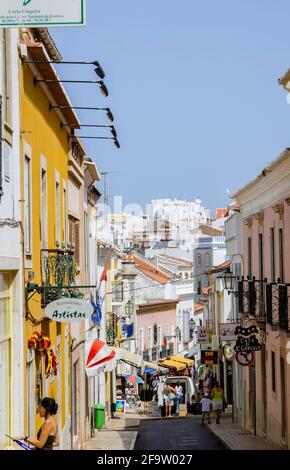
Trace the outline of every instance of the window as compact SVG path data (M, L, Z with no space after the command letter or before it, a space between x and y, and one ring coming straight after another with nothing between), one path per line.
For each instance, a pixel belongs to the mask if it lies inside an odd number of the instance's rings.
M271 278L272 282L275 282L276 275L275 268L275 230L276 229L272 228L270 230L270 247L271 265Z
M197 295L201 295L201 282L199 279L197 282Z
M252 275L252 242L251 237L248 237L248 275L251 279Z
M263 250L263 234L259 234L259 279L262 280L263 280L264 276L264 267Z
M141 329L139 331L139 348L141 355L144 351L144 331L145 330Z
M31 161L29 157L25 156L24 165L24 200L25 198L24 205L25 203L24 210L25 232L25 250L26 254L31 254L32 250L32 222L31 193Z
M60 185L59 181L56 181L55 184L55 201L56 207L55 205L56 215L56 223L55 227L56 231L55 236L56 244L60 244Z
M63 240L66 246L67 242L67 195L66 188L63 188Z
M84 241L85 245L84 249L85 259L85 270L88 276L89 260L89 227L88 214L85 210L84 212Z
M153 347L152 334L152 329L150 326L148 329L148 342L147 340L148 345L148 349L151 349Z
M41 170L41 245L42 249L46 249L48 246L48 239L47 218L47 174L46 169L42 167Z
M205 264L207 267L210 266L210 255L211 254L207 253L205 255Z
M160 348L162 345L162 327L159 325L157 328L157 344Z
M196 257L196 263L198 267L201 267L202 263L202 256L199 252Z
M10 287L8 274L4 273L0 273L0 395L1 399L0 412L0 446L7 444L5 434L9 434L11 430L11 404L10 400L11 386L11 349L10 326L10 294L9 287Z
M80 262L80 244L79 229L79 225L80 225L78 220L70 216L69 219L69 241L74 250L75 260L75 261L78 265Z
M276 390L276 375L275 358L275 353L273 350L271 353L271 368L272 386L272 391L275 392Z
M283 229L279 229L279 276L280 278L282 283L284 283L284 250Z

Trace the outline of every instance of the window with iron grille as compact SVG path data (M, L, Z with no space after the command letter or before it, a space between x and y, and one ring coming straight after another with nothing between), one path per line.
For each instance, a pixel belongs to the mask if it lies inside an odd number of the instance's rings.
M112 297L112 301L115 302L123 302L123 282L121 281L113 281L112 286L112 293L113 291Z

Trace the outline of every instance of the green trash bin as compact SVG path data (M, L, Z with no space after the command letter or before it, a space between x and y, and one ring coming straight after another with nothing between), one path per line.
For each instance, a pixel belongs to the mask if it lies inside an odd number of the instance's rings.
M105 406L101 404L96 404L92 406L93 412L93 418L94 428L97 429L102 429L105 423Z

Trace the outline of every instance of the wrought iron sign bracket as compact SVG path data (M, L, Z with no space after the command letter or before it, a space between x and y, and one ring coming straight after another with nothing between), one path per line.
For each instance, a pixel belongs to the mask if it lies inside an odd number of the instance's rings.
M28 283L26 288L25 286L25 320L28 320L29 312L29 302L35 295L36 294L42 294L46 292L47 291L56 290L85 289L97 289L97 285L75 285L67 286L63 285L53 286L39 286L38 284L34 284Z

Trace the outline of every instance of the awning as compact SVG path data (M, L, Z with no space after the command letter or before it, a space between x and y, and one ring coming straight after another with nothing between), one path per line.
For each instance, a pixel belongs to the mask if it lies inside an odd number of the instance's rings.
M153 369L157 371L160 369L160 368L157 363L154 362L144 361L144 367L146 368Z
M93 377L101 373L108 372L112 372L116 367L116 355L115 351L102 341L96 338L93 338L86 341L85 346L85 363L86 373L88 377Z
M159 362L162 367L173 368L177 370L177 371L181 371L187 368L186 364L172 360L173 359L166 359Z
M180 356L173 356L169 358L180 363L186 364L187 367L192 367L194 364L194 360L190 359Z
M139 355L120 348L115 347L114 350L116 354L116 358L119 360L124 362L134 367L139 368L143 367L143 363L142 356Z

